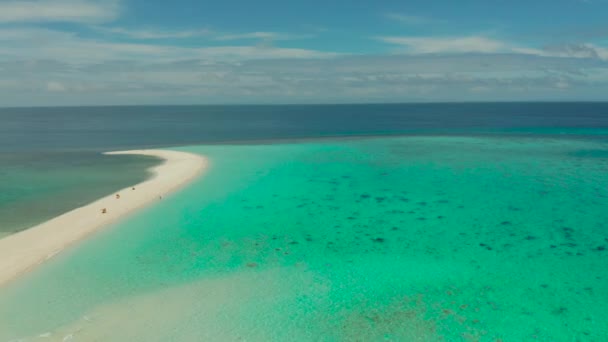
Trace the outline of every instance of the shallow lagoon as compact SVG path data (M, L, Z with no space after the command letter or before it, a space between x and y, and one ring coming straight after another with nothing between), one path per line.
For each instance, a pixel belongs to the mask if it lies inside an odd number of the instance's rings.
M143 156L109 156L90 151L36 152L30 151L4 152L0 151L0 238L31 227L78 207L82 206L130 185L144 181L149 175L148 169L161 163L159 159Z
M545 138L447 137L417 137L313 141L295 144L208 146L185 147L180 149L208 155L212 161L211 171L193 185L92 238L9 286L0 293L0 341L26 337L33 340L122 340L129 341L206 340L449 341L602 341L608 334L608 283L605 258L608 251L608 214L604 207L608 191L608 162L605 144L597 141Z

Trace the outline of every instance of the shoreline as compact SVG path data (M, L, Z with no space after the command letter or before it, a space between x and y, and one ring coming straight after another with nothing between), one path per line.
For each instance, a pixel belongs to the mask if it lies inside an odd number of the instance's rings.
M0 239L0 287L29 271L60 253L70 246L90 236L106 226L126 217L136 211L156 201L160 200L166 195L178 190L204 173L209 164L208 160L203 156L195 154L170 150L131 150L127 151L108 152L104 154L112 155L131 154L157 157L163 160L162 164L150 169L153 175L145 181L120 190L86 205L72 210L33 227ZM105 207L106 213L101 212Z

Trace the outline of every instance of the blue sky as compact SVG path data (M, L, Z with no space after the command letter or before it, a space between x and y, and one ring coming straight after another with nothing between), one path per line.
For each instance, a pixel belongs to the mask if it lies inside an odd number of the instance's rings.
M608 100L608 0L545 0L383 1L279 1L113 0L0 0L0 106L148 104L295 103L576 100Z

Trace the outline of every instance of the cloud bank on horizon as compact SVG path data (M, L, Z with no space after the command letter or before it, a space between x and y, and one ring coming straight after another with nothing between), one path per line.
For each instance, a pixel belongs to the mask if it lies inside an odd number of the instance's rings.
M464 0L455 5L447 1L365 1L354 3L313 0L292 5L280 0L257 1L233 0L211 3L192 0L176 0L170 3L139 0L0 0L0 106L64 105L253 103L341 103L364 102L561 100L608 100L608 25L604 13L608 13L608 0L515 1L491 3L481 0Z

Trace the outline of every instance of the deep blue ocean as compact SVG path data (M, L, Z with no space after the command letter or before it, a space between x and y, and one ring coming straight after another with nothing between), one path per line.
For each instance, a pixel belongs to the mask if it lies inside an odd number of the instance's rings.
M308 105L258 106L153 106L41 108L0 108L0 152L11 153L18 151L97 151L141 147L190 145L241 141L332 137L366 135L437 134L603 134L608 127L608 103L443 103L437 104Z

